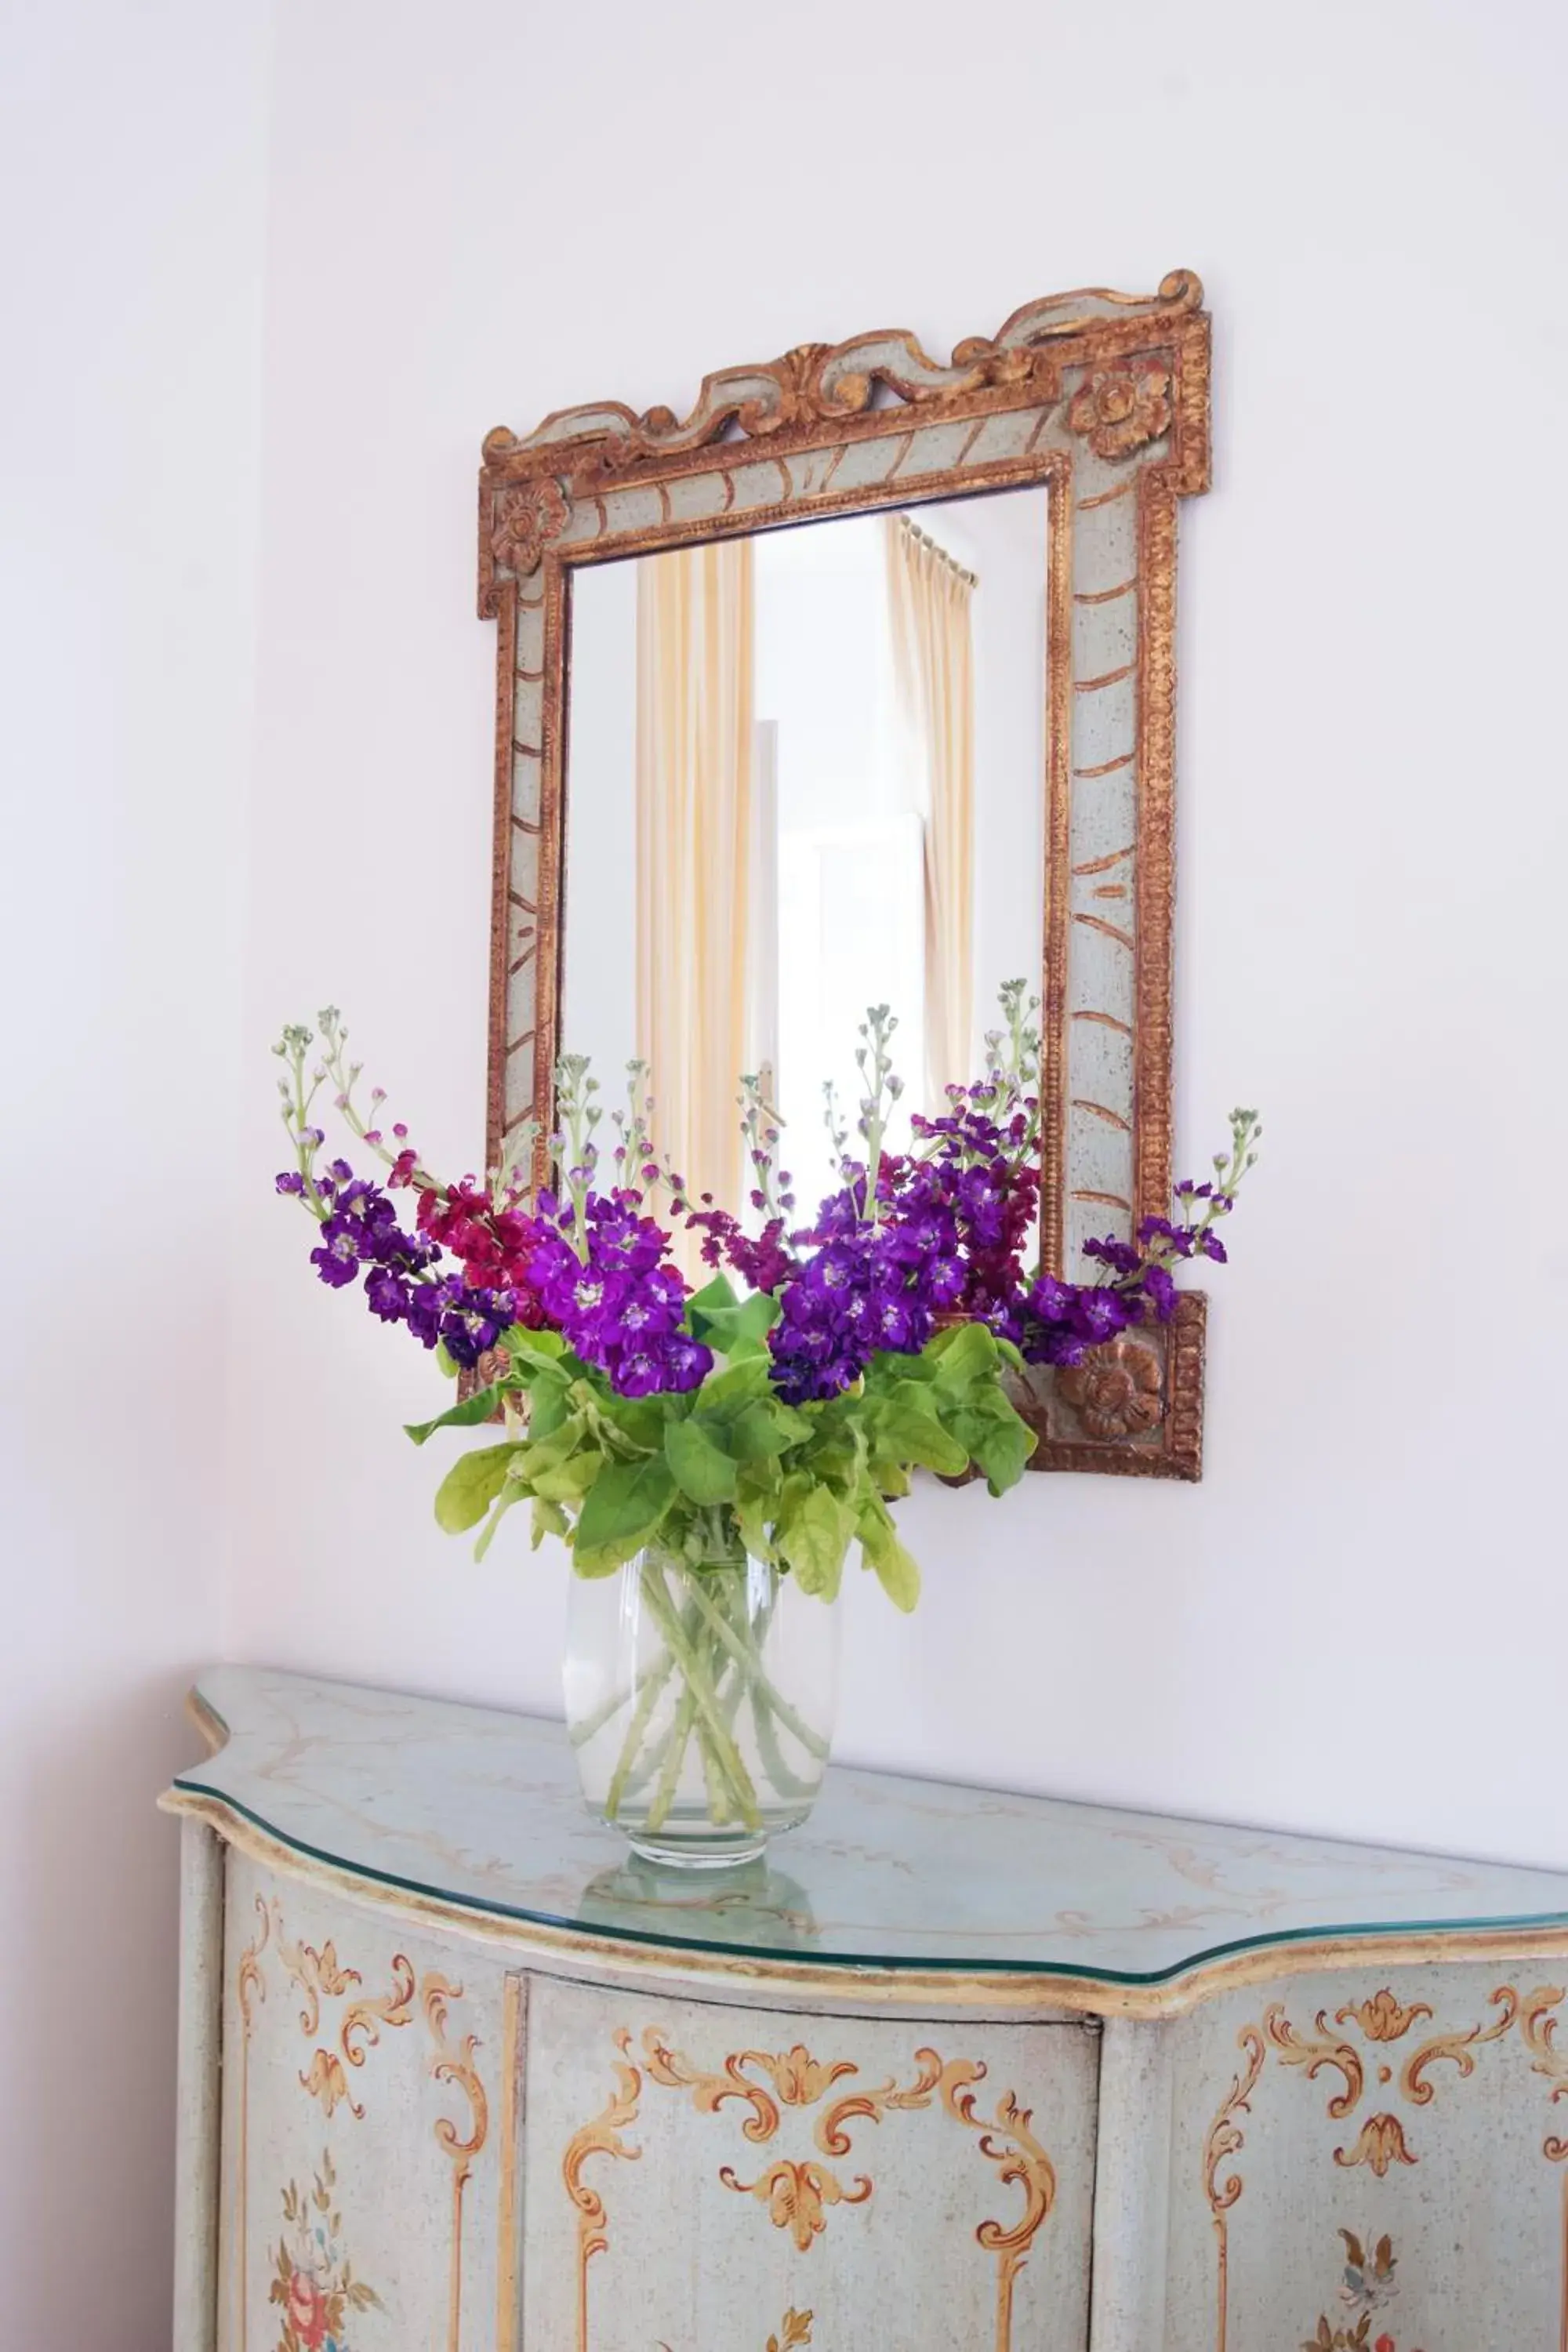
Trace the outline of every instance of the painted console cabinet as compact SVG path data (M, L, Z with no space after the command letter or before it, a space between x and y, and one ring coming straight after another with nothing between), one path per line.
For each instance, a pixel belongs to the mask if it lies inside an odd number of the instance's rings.
M813 1823L753 1868L699 1876L647 1870L580 1810L563 1733L552 1724L277 1674L221 1669L193 1696L213 1751L164 1800L183 1819L183 1958L175 2352L1568 2352L1568 1877L836 1770Z

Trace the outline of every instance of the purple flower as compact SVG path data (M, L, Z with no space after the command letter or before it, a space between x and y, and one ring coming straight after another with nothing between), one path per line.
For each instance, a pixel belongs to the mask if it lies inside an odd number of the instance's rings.
M633 1398L647 1396L658 1391L662 1385L660 1363L647 1349L637 1349L622 1354L612 1373L612 1383L617 1393Z
M1156 1265L1145 1267L1142 1276L1142 1289L1153 1306L1157 1318L1163 1321L1168 1320L1173 1311L1178 1295L1173 1279L1165 1268Z
M275 1181L277 1192L281 1194L302 1195L305 1188L303 1176L297 1171L286 1171L278 1174Z
M1108 1236L1086 1241L1083 1245L1083 1255L1104 1265L1114 1273L1122 1276L1135 1276L1142 1263L1139 1251L1130 1244Z
M367 1302L372 1313L386 1323L408 1319L410 1286L405 1277L389 1268L377 1265L367 1275L364 1286Z
M1073 1312L1073 1320L1080 1336L1090 1344L1100 1344L1118 1335L1135 1317L1135 1310L1121 1294L1110 1287L1087 1287L1080 1290Z
M458 1294L441 1318L440 1337L453 1361L467 1369L476 1364L480 1355L495 1346L504 1329L516 1318L511 1294L468 1289L459 1284Z
M405 1318L411 1331L427 1349L435 1349L441 1339L441 1318L447 1303L445 1282L415 1283L409 1289L405 1307Z
M713 1366L714 1359L710 1349L676 1331L647 1345L616 1350L607 1370L616 1392L631 1398L662 1392L684 1392L699 1387Z
M1067 1324L1077 1298L1077 1287L1050 1274L1040 1276L1028 1294L1026 1303L1029 1311L1045 1323L1054 1325Z
M341 1287L352 1283L357 1276L362 1260L362 1250L357 1230L353 1221L335 1216L327 1220L321 1227L322 1244L310 1255L321 1279L331 1286Z

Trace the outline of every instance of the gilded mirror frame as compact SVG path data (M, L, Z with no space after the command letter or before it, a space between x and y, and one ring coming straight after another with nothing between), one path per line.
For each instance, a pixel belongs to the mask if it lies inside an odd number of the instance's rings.
M574 567L810 520L1044 484L1049 490L1042 1003L1045 1078L1041 1207L1044 1258L1054 1271L1078 1264L1082 1240L1167 1210L1172 1181L1172 932L1173 889L1176 502L1209 485L1209 323L1196 277L1177 270L1149 298L1092 289L1032 301L939 363L908 332L879 331L709 374L689 415L605 402L555 411L525 437L499 426L485 438L479 482L479 614L498 622L487 1164L509 1159L525 1120L549 1137L567 926L562 887L566 805L571 574ZM1189 1292L1171 1326L1127 1335L1079 1378L1039 1374L1029 1403L1041 1440L1033 1466L1195 1478L1200 1473L1204 1299Z

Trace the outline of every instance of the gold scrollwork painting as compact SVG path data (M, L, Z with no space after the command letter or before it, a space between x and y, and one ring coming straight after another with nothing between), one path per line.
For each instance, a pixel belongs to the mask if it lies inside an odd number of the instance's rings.
M567 734L574 588L584 568L830 517L902 509L982 493L1046 488L1046 712L1041 765L1042 1245L1052 1269L1077 1263L1083 1240L1167 1210L1171 1182L1177 503L1209 485L1210 333L1198 278L1178 269L1146 297L1091 288L1025 303L992 334L968 337L943 362L907 331L879 331L710 373L688 415L608 400L554 411L529 434L499 427L485 436L479 486L479 610L498 623L487 1166L514 1164L531 1128L541 1174L561 1039ZM1194 1293L1181 1328L1091 1360L1063 1385L1047 1374L1023 1401L1040 1437L1030 1468L1194 1478L1201 1473L1202 1303Z
M1385 2095L1395 2089L1406 2108L1429 2108L1438 2095L1434 2070L1448 2066L1460 2082L1477 2074L1478 2053L1518 2030L1536 2071L1550 2079L1552 2100L1568 2095L1568 2053L1557 2051L1553 2036L1565 1990L1549 1985L1525 1995L1504 1984L1489 1996L1490 2015L1462 2030L1429 2032L1415 2042L1395 2072L1389 2050L1434 2017L1426 2002L1402 2003L1388 1986L1337 2010L1331 2024L1325 2010L1318 2011L1312 2031L1299 2030L1278 2001L1237 2033L1241 2062L1210 2126L1203 2149L1203 2184L1216 2241L1216 2352L1228 2352L1231 2212L1243 2195L1245 2181L1237 2161L1245 2148L1245 2125L1270 2059L1310 2084L1328 2073L1340 2085L1326 2095L1326 2116L1337 2122L1354 2121L1370 2083ZM1394 2107L1381 2104L1331 2149L1331 2163L1346 2172L1363 2167L1380 2182L1396 2167L1416 2168L1422 2155L1418 2137ZM1367 2343L1367 2302L1353 2327L1335 2326L1324 2316L1303 2352L1336 2352ZM1358 2240L1342 2231L1352 2252L1352 2271L1376 2287L1380 2263L1391 2288L1393 2255L1385 2239L1369 2272ZM1568 2177L1565 2172L1561 2297L1561 2343L1568 2347ZM1550 2162L1568 2159L1568 2140L1548 2135L1542 2150ZM1335 2027L1356 2032L1371 2050L1363 2052Z
M476 2063L479 2038L468 2032L457 2039L449 2030L450 2011L465 1998L462 1986L432 1970L420 1979L405 1954L393 1955L386 1990L368 1993L363 1973L341 1961L335 1941L326 1938L319 1948L289 1937L282 1902L255 1897L256 1930L238 1958L235 1984L241 2025L236 2208L238 2352L246 2352L247 2322L245 2295L251 2053L258 2006L268 1999L264 1958L271 1952L299 1995L298 2030L315 2048L297 2080L330 2121L341 2105L357 2123L367 2112L351 2089L350 2070L362 2070L385 2033L411 2026L417 2008L424 2017L431 2046L426 2067L435 2083L457 2090L467 2106L460 2122L441 2115L433 2126L436 2142L451 2164L451 2232L447 2326L447 2352L458 2352L461 2332L465 2190L489 2132L489 2101ZM513 2003L509 2001L506 2065L515 2068ZM342 2002L335 2033L323 2032L325 2003ZM503 2151L503 2200L514 2167L515 2150L509 2162ZM330 2171L317 2180L331 2189Z
M1056 2170L1034 2130L1031 2112L1008 2090L984 2114L977 2091L988 2072L983 2062L944 2059L929 2046L915 2051L913 2080L847 2085L859 2071L854 2061L819 2062L803 2043L779 2053L750 2049L731 2053L713 2070L693 2062L649 2027L635 2050L629 2029L616 2035L615 2089L603 2109L574 2133L562 2156L562 2177L577 2221L576 2352L589 2352L588 2274L593 2259L609 2249L608 2222L603 2194L583 2173L593 2157L638 2162L643 2153L622 2136L638 2120L646 2084L687 2093L697 2114L712 2117L733 2106L742 2139L766 2147L779 2132L784 2108L816 2109L812 2137L819 2156L803 2160L779 2156L748 2180L728 2161L715 2174L722 2187L754 2200L804 2256L826 2229L830 2208L866 2205L876 2192L873 2178L861 2171L844 2179L832 2163L853 2154L852 2127L863 2120L879 2124L890 2114L938 2109L975 2136L980 2153L996 2168L1000 2181L1023 2191L1023 2210L1012 2222L985 2219L974 2231L976 2244L996 2259L994 2337L997 2352L1010 2352L1016 2281L1056 2196Z

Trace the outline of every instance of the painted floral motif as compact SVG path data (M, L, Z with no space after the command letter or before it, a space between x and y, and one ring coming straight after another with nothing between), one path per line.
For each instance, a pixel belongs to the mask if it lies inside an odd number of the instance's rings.
M1365 2162L1378 2179L1383 2179L1395 2163L1413 2167L1419 2159L1409 2150L1399 2118L1390 2113L1380 2113L1370 2117L1364 2122L1353 2149L1335 2148L1334 2162L1346 2169Z
M813 2315L812 2312L800 2313L792 2309L785 2314L781 2336L770 2336L766 2352L795 2352L795 2347L811 2345Z
M1348 2308L1349 2318L1337 2326L1328 2315L1321 2315L1315 2333L1303 2340L1300 2352L1401 2352L1394 2336L1384 2330L1374 2338L1371 2333L1375 2314L1394 2301L1398 2292L1394 2274L1397 2263L1391 2239L1386 2233L1368 2247L1354 2232L1341 2230L1346 2255L1339 2298Z
M724 2186L755 2198L766 2210L774 2227L791 2230L798 2252L808 2252L815 2238L826 2231L826 2209L839 2204L856 2205L866 2202L873 2193L873 2183L867 2176L857 2176L852 2186L847 2189L831 2169L812 2160L801 2162L781 2158L754 2183L741 2182L731 2166L721 2167L719 2177Z
M1066 413L1068 430L1087 437L1089 447L1101 458L1113 459L1130 456L1168 430L1172 422L1171 373L1163 365L1152 362L1134 367L1094 371L1074 395Z
M1401 2039L1416 2021L1434 2017L1431 2006L1420 2001L1406 2007L1398 2000L1390 1988L1384 1988L1359 2004L1345 2007L1336 2013L1336 2023L1344 2024L1355 2019L1369 2041L1384 2043Z
M765 2352L801 2352L801 2348L812 2345L814 2315L811 2311L800 2312L792 2308L785 2313L780 2332L769 2336ZM670 2352L670 2347L661 2340L656 2352Z
M355 2278L342 2245L342 2218L335 2204L336 2178L330 2153L326 2152L308 2190L291 2182L281 2195L286 2231L279 2242L268 2300L282 2309L281 2332L276 2352L351 2352L347 2328L350 2313L384 2309L374 2289Z
M771 2074L781 2100L787 2105L815 2105L838 2078L857 2072L850 2062L839 2062L830 2064L815 2059L805 2045L797 2042L791 2050L777 2056L760 2054L759 2061Z

